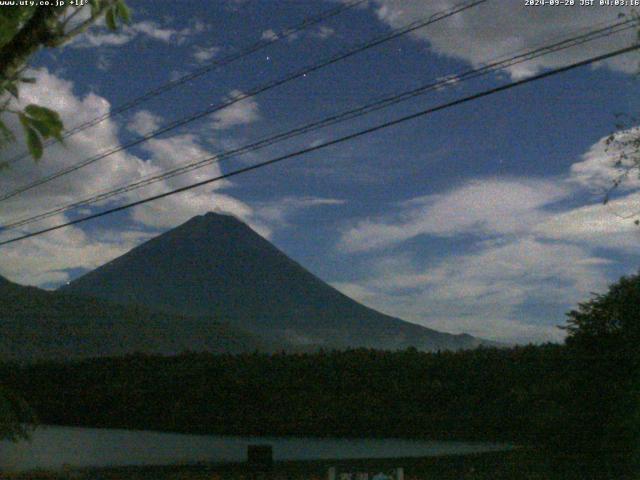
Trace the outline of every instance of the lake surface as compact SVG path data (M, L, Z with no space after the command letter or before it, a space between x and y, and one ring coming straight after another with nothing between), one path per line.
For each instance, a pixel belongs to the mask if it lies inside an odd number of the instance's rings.
M35 469L58 469L66 465L73 467L84 467L181 464L203 462L236 462L246 460L246 450L248 444L269 444L273 446L275 460L299 460L373 458L419 457L453 454L465 454L510 449L506 444L422 441L391 439L342 439L275 437L250 437L203 435L189 435L143 431L62 427L40 427L34 432L30 441L23 441L16 444L4 441L0 443L0 469L7 471L21 471Z

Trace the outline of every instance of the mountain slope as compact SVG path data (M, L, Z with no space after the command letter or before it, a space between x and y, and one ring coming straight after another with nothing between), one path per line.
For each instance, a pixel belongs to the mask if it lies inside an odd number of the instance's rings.
M0 359L6 360L25 361L122 355L137 352L165 354L178 354L186 350L218 352L236 352L262 349L266 346L253 336L233 327L213 321L209 318L190 318L152 311L147 308L108 304L103 300L67 295L19 285L0 277Z
M345 296L306 270L234 217L210 213L198 217L135 248L126 254L81 277L61 289L72 294L95 296L123 304L139 304L169 312L192 316L208 315L240 326L253 333L294 344L342 348L358 346L393 349L411 346L425 350L470 348L478 345L480 341L468 335L451 335L432 330L385 315L364 306Z

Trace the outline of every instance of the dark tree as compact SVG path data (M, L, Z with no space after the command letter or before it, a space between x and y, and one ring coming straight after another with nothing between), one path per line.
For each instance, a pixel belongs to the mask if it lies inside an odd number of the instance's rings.
M629 463L633 467L639 467L638 459L640 436L640 274L623 278L609 287L608 293L596 295L589 301L579 305L577 309L568 313L567 344L574 362L572 378L574 422L573 429L574 447L592 450L595 454L610 458L613 464Z
M568 313L569 320L566 328L569 334L567 341L568 344L580 345L585 347L589 345L602 347L603 343L618 348L630 348L640 340L640 274L628 277L623 277L616 283L610 286L607 294L599 294L589 301L579 305L577 309ZM636 349L632 348L628 353L637 353Z

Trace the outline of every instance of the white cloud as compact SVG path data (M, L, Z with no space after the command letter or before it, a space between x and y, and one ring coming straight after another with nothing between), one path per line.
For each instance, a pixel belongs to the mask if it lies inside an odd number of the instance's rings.
M640 231L633 221L640 217L640 192L629 188L605 206L601 197L579 203L587 188L600 181L605 185L610 182L608 156L603 152L603 139L598 142L571 168L566 177L551 179L509 178L488 178L471 181L440 194L416 198L397 204L393 212L379 217L362 220L343 230L337 247L343 252L376 252L369 257L369 272L359 280L336 284L340 289L374 308L431 327L457 333L464 332L504 341L544 341L561 339L563 333L553 325L565 323L561 313L555 318L549 318L549 311L561 312L587 298L594 291L602 291L610 280L608 272L615 263L614 256L604 255L601 251L614 251L626 255L636 255ZM432 262L406 253L404 243L419 236L438 238L465 238L469 245L464 254L454 253ZM530 305L538 305L542 313L536 313Z
M214 185L171 197L163 201L134 209L127 224L116 227L117 237L104 231L98 236L87 236L83 229L69 228L4 247L0 265L0 272L11 279L30 284L66 280L66 275L62 270L69 268L93 268L134 246L133 232L172 227L194 215L212 210L234 214L240 218L250 220L253 208L219 190L229 186L229 182L221 182ZM138 179L174 166L177 158L183 161L209 156L213 153L202 147L193 135L184 134L150 141L144 145L150 158L143 160L127 152L119 152L89 166L33 189L4 202L0 211L0 225L22 217L27 217L119 185L128 184ZM80 160L119 145L118 125L110 118L65 140L65 146L55 145L47 149L43 158L37 163L27 158L4 172L0 177L0 191L7 192L76 163ZM36 84L25 84L21 89L21 98L25 104L36 103L58 110L66 126L76 125L108 113L111 106L106 100L92 93L80 98L73 92L73 84L50 73L45 68L28 73L38 79ZM220 174L219 167L214 164L179 177L160 182L122 197L123 201L137 199ZM160 119L149 112L139 112L128 127L143 131L155 126ZM17 121L11 117L8 124L18 135L18 140L3 151L7 159L22 151L24 143ZM65 216L58 216L30 226L31 230L63 221ZM19 232L2 233L3 238L11 238Z
M296 213L302 210L315 207L342 205L346 203L344 200L332 198L312 197L295 197L287 196L274 201L264 202L254 205L255 209L255 216L274 226L289 226L288 219Z
M197 20L190 26L179 30L174 28L159 25L156 21L144 20L127 25L121 25L116 32L112 32L107 29L103 21L98 23L87 31L75 38L69 45L75 48L82 48L112 46L120 46L130 42L138 38L145 38L169 44L182 44L190 37L201 33L209 28L202 22Z
M535 226L533 232L539 236L545 238L581 244L593 247L599 247L624 251L634 253L637 249L640 238L640 230L634 222L640 217L640 193L632 193L611 201L606 206L601 202L586 205L548 216L546 220Z
M208 62L214 58L222 49L219 47L213 46L207 47L199 46L195 46L192 53L192 56L197 63L203 64Z
M178 80L188 74L188 72L179 70L172 70L169 74L169 80L172 81Z
M476 67L483 63L520 50L544 45L584 30L602 22L613 22L619 13L630 13L630 8L605 7L595 6L591 7L537 8L526 7L524 2L514 2L510 0L488 2L421 29L412 34L414 38L428 42L430 49L436 53L464 60ZM635 28L622 33L509 68L512 78L522 78L536 73L545 68L552 68L629 45L635 41ZM375 0L373 4L379 19L394 28L402 26L419 19L428 17L438 12L452 9L460 3L453 0L435 0L428 2L420 0ZM626 55L606 62L610 68L630 73L638 69L634 55Z
M52 283L62 283L68 280L69 276L65 269L76 268L93 269L128 251L142 241L148 239L149 235L142 232L129 232L116 236L110 235L90 236L77 227L69 227L51 233L3 246L0 264L0 274L20 284L33 285L40 285ZM56 216L47 220L42 226L51 226L67 220L62 216ZM0 239L7 239L14 235L0 234Z
M100 52L98 55L97 66L98 69L104 72L108 71L111 67L112 66L112 62L110 58L104 52Z
M66 280L65 268L92 268L133 246L126 236L118 240L105 241L87 236L82 230L72 227L2 247L0 272L13 280L28 284L37 284ZM107 187L114 182L120 182L137 177L144 166L139 159L121 152L83 171L79 171L48 183L4 202L0 214L0 225L23 216L28 216ZM0 178L0 190L9 191L65 167L117 143L117 128L112 122L107 121L67 139L64 146L55 145L49 148L38 164L27 158L3 172ZM50 74L45 68L28 73L38 79L35 85L25 84L21 89L21 98L24 104L35 103L50 107L59 112L66 125L74 125L94 118L108 112L110 106L106 100L94 94L79 98L73 94L73 84ZM9 159L23 150L24 140L15 119L10 119L10 125L19 137L16 142L3 151ZM36 225L41 228L65 221L65 216L56 216ZM2 239L13 238L19 231L3 232ZM53 90L57 95L50 95Z
M251 97L236 102L225 108L217 112L213 116L213 126L214 130L222 130L241 125L250 124L260 119L259 108L257 101ZM244 93L238 90L232 90L229 94L229 99L234 99L243 97Z
M280 34L272 29L268 29L262 32L261 36L261 40L266 41L273 41L285 36L288 42L292 42L302 38L308 38L322 41L332 37L337 33L335 31L331 26L323 25L315 29L304 32L298 31L284 31Z
M219 213L230 213L251 225L251 207L231 196L214 192L212 188L204 188L185 192L177 196L171 196L153 203L134 208L132 217L135 221L158 230L164 230L175 227L196 215L201 215L211 211Z
M220 190L231 185L226 181L220 181L148 204L133 208L132 217L135 221L156 229L164 229L174 227L194 216L211 211L231 213L243 220L250 221L253 210L246 204L228 195L222 194ZM160 139L152 139L142 146L150 155L150 173L156 173L174 167L178 157L182 163L209 157L213 154L201 146L194 135L186 134ZM189 184L219 176L222 172L217 162L177 177L173 177L138 190L137 195L142 198L157 194Z
M358 283L336 283L331 284L346 295L382 312L408 320L421 325L441 331L456 334L465 333L489 340L507 343L530 343L557 342L562 340L563 332L554 325L544 325L525 322L517 318L510 317L509 308L501 308L498 303L489 304L480 306L476 303L454 300L441 301L425 286L424 291L414 294L404 294L400 292L390 292L374 287L369 288ZM468 293L473 286L461 285L462 293ZM499 302L504 299L495 297L486 297L489 302Z
M118 152L103 161L54 181L47 183L3 203L3 207L0 211L0 222L17 216L30 215L43 209L43 205L48 207L73 200L78 195L86 196L117 182L123 182L137 177L144 168L144 162L125 152ZM4 191L9 191L64 168L73 165L79 161L118 144L118 127L111 121L105 121L89 129L84 130L65 140L64 146L57 144L47 149L42 159L37 163L29 159L24 159L0 175L0 188ZM110 106L105 99L92 93L87 94L84 98L77 97L73 91L73 84L49 73L46 69L39 69L29 74L37 78L37 83L22 85L20 98L24 104L34 103L49 107L59 112L63 121L67 127L77 125L108 113ZM21 137L3 152L9 158L22 151L24 144L21 131L15 118L10 118L12 129ZM49 94L56 91L56 95Z
M153 39L166 43L172 42L174 40L180 35L179 32L174 29L161 27L155 22L147 20L135 23L130 26L127 29Z
M196 19L192 21L192 25L186 28L181 31L183 35L188 35L186 36L195 35L209 31L213 28L212 25L204 23L201 19Z
M388 218L361 221L343 233L340 244L344 250L352 252L362 251L389 246L422 235L451 236L465 232L488 236L515 234L526 231L539 222L545 214L538 208L565 197L568 189L557 182L546 180L489 178L470 182L445 194L418 197L399 205L399 211Z
M76 48L101 47L108 46L121 46L131 41L135 37L131 33L121 32L96 32L90 30L78 37L70 45Z
M442 76L437 78L436 81L437 85L435 90L441 90L455 86L460 82L460 75L451 74L451 75Z
M575 189L582 189L595 194L592 203L580 206L548 216L546 220L535 226L535 233L546 238L557 239L594 246L624 250L632 252L637 248L638 228L634 221L640 218L640 180L637 167L637 149L632 142L640 136L640 128L635 127L616 134L613 142L608 142L606 137L597 142L582 156L581 160L572 165L566 183ZM630 172L614 190L613 185L628 168ZM609 198L608 204L603 204L604 198Z
M142 136L159 128L162 123L162 118L146 110L142 110L135 113L135 114L127 126L128 129Z
M562 318L532 318L520 310L527 301L563 309L567 305L583 300L591 292L602 288L607 282L599 267L608 261L592 255L585 249L575 245L549 244L530 235L509 241L487 244L476 252L446 258L436 264L422 265L415 259L385 257L374 260L370 275L360 281L334 285L345 293L376 309L429 327L453 333L466 333L503 342L533 342L559 341L564 333L555 326L564 322Z
M301 209L340 203L336 199L286 197L279 202L264 203L252 206L223 191L232 185L227 181L220 181L154 202L133 208L124 222L112 228L95 231L95 225L88 229L75 227L67 228L3 247L0 259L0 273L15 281L33 285L64 282L69 278L65 270L79 268L92 269L120 255L157 232L174 227L196 215L211 211L231 214L246 222L260 234L268 238L275 227L282 227L290 215ZM167 137L152 139L139 146L145 152L144 160L130 153L121 152L6 201L0 211L0 225L22 217L28 217L54 207L176 167L176 158L181 164L209 157L213 154L195 134L183 133ZM38 164L27 158L0 176L0 191L6 192L76 163L80 160L118 145L119 126L111 118L66 139L65 146L56 145L49 147ZM50 73L45 68L28 73L38 79L36 84L25 84L20 91L24 103L42 104L58 111L66 126L73 126L109 113L110 105L105 99L91 93L82 98L75 95L73 84ZM221 175L220 165L214 164L150 185L120 197L118 204L151 196ZM259 114L256 101L242 101L239 106L216 119L220 128L255 120ZM139 111L125 127L142 135L158 127L163 119L148 111ZM58 215L19 231L10 231L0 234L0 239L10 239L19 234L64 222L68 217ZM3 152L9 159L22 150L24 142L15 119L10 119L10 125L20 138ZM48 95L55 90L56 96ZM82 214L90 213L86 208Z
M399 204L396 212L387 216L359 221L343 231L339 244L344 251L357 252L389 247L422 235L444 237L462 234L473 234L487 238L533 233L543 238L619 248L632 248L636 240L629 234L637 230L633 222L640 216L640 181L634 173L619 187L619 195L604 206L604 193L621 172L614 164L620 154L615 148L607 151L606 136L597 142L570 168L567 177L538 179L526 178L486 178L473 180L441 194L417 197ZM598 194L588 203L563 209L553 205L592 190ZM640 131L636 127L618 136L620 140L629 140Z
M570 171L570 181L595 191L600 194L611 189L614 181L620 179L623 172L629 169L630 173L617 188L618 191L630 191L640 189L640 179L637 166L639 165L638 146L634 146L632 142L640 137L640 128L635 127L618 133L612 137L613 141L608 142L608 137L602 139L590 148L588 152L584 154L581 161L573 164ZM617 167L616 162L621 162Z
M312 36L321 40L325 40L335 35L335 30L329 26L323 25L316 30L312 33Z
M261 40L269 40L267 41L275 40L279 38L277 34L274 30L270 29L266 29L268 30L263 31L261 35Z

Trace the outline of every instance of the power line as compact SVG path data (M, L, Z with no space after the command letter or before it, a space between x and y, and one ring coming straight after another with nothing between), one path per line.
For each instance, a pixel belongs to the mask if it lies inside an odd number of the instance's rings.
M414 89L380 99L376 101L293 129L273 136L267 137L244 146L218 153L181 166L148 176L137 181L103 191L65 205L60 205L46 212L33 216L28 216L0 226L3 231L17 228L81 206L86 206L170 178L240 155L258 150L282 141L377 111L426 93L453 85L502 69L506 68L579 45L616 34L635 27L639 23L635 20L626 20L548 45L536 48L508 58L490 63L482 67L447 77L440 81L432 82Z
M217 154L213 157L209 157L142 179L136 182L105 191L66 205L58 206L53 209L35 216L28 216L4 225L0 229L9 230L38 221L77 207L89 205L151 184L165 179L174 177L219 161L257 150L290 138L349 119L364 115L428 92L449 86L452 77L456 84L469 79L500 69L505 68L574 46L579 45L635 27L637 21L631 20L621 22L558 42L552 45L545 46L496 62L488 64L481 68L468 71L458 75L445 77L446 80L429 84L410 91L384 98L378 101L274 136L266 138L245 146Z
M438 12L427 19L418 20L398 29L393 30L389 33L376 38L357 47L324 60L281 78L237 96L227 101L168 124L124 145L120 145L39 179L0 196L0 202L9 199L34 188L66 175L114 154L132 147L230 106L236 103L277 87L333 64L369 49L424 27L486 2L487 0L476 0L457 6L450 10Z
M483 91L466 97L433 107L408 115L344 136L268 160L224 174L201 181L166 192L90 215L0 242L0 246L9 244L101 217L154 201L209 184L255 170L332 146L346 142L375 132L449 108L466 103L513 88L540 80L584 66L599 62L640 49L640 43L558 68L521 80Z
M221 67L225 66L285 39L290 38L302 31L364 3L367 0L354 0L342 4L335 8L322 12L318 15L305 18L301 23L293 27L285 29L280 33L270 38L265 38L234 53L214 61L209 64L161 85L112 109L108 112L93 119L75 126L63 133L62 137L65 139L100 123L119 114L129 110L151 99ZM10 165L31 155L27 150L5 162ZM44 143L44 149L56 142L52 139Z
M486 2L488 0L476 0L476 1L455 7L447 11L441 11L431 16L426 20L417 20L405 26L391 31L391 33L380 36L353 49L302 69L285 77L254 89L245 94L240 95L220 104L208 108L195 114L173 122L126 144L118 146L88 158L78 163L30 183L0 196L0 201L6 200L24 192L82 168L109 156L137 145L179 127L223 109L238 102L252 97L271 89L284 84L361 52L431 24L449 17L467 9Z

